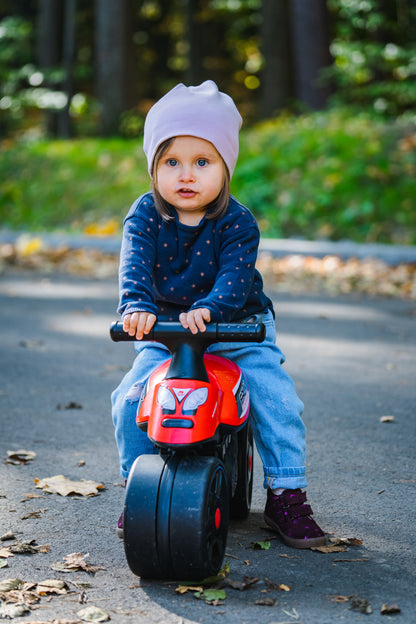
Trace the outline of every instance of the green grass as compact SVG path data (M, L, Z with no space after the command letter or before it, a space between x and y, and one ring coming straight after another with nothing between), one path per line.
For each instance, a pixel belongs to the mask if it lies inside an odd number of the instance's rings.
M364 113L354 115L345 111L336 110L297 117L284 116L241 132L240 158L231 185L233 194L250 208L258 220L264 236L300 236L308 239L327 238L335 240L345 238L363 242L416 243L416 130L414 124L401 122L387 124L373 119ZM80 231L90 224L101 225L113 220L120 225L130 205L136 197L151 187L140 139L88 139L3 144L0 154L0 223L3 228L37 231L62 229Z

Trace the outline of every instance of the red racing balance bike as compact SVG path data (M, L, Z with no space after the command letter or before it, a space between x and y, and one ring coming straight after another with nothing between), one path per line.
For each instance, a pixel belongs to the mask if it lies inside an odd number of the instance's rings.
M124 509L124 543L127 562L132 572L140 577L198 580L217 574L223 562L230 518L245 518L250 510L253 476L253 437L249 421L250 402L248 385L240 368L230 360L205 352L209 345L218 342L263 342L266 328L260 323L208 324L205 332L193 334L178 322L158 322L143 340L157 341L166 345L172 357L152 373L145 386L137 410L137 424L155 445L156 454L141 455L135 460L127 482ZM121 321L112 325L110 333L113 341L132 341L136 339L123 332Z

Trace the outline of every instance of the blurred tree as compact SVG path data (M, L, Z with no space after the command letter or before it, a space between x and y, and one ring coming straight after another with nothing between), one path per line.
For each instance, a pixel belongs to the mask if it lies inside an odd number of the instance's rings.
M134 62L133 37L134 14L135 4L134 0L96 0L96 60L95 75L97 94L101 108L101 129L103 134L108 135L118 132L121 113L135 104L137 96L137 66Z
M294 93L294 82L290 35L290 27L289 4L286 0L263 0L261 11L262 18L261 29L262 52L264 60L264 64L261 74L261 116L270 117L290 105L293 101Z
M330 66L332 62L329 49L330 44L329 35L327 10L325 0L292 0L289 2L292 28L292 41L294 61L294 70L296 99L302 104L311 109L318 110L326 106L330 92L329 86L321 83L322 71Z
M286 108L292 108L295 102L310 109L320 109L325 108L330 91L328 85L323 85L321 81L322 71L330 66L332 61L329 50L329 27L325 0L262 0L262 22L261 35L264 64L262 75L262 88L261 113L263 117L269 117Z

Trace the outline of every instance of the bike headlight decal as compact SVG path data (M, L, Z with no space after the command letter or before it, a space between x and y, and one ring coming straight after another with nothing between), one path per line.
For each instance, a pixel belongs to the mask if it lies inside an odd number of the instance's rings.
M208 397L208 388L204 387L193 391L186 398L183 405L183 412L188 411L193 411L197 409L197 408L205 403Z
M172 411L176 411L176 404L174 396L170 390L164 386L160 386L158 390L157 397L157 403L164 409Z

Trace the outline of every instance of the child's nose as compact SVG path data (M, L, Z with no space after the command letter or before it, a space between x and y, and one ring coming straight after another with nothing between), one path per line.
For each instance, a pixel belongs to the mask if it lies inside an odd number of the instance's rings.
M181 170L181 172L180 177L182 181L188 181L194 179L194 175L193 172L192 167L188 166L183 166Z

